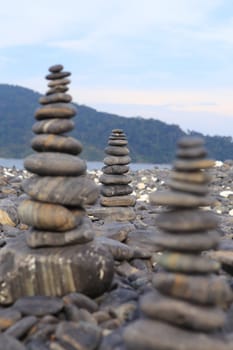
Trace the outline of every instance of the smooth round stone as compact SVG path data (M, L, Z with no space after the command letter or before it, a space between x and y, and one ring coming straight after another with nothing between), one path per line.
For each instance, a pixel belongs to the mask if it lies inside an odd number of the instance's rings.
M46 105L52 103L59 103L59 102L63 103L68 103L72 101L72 96L68 94L62 93L55 93L47 96L43 96L39 98L39 103L43 105Z
M126 140L127 142L127 138L126 135L110 135L108 139L109 140Z
M132 177L128 175L114 175L102 174L99 179L100 182L106 185L119 185L117 184L121 185L130 184L128 183L132 182Z
M199 255L170 252L164 252L158 259L158 263L164 268L169 271L173 272L190 273L200 273L198 274L207 273L218 272L220 268L220 264L217 262L207 257Z
M62 321L64 322L60 322L56 330L55 337L58 341L60 341L65 345L65 349L89 350L93 350L97 349L101 339L102 333L102 329L95 325L91 324L87 322L81 322L77 323L73 322L68 322Z
M206 334L202 332L194 332L170 325L160 321L143 319L130 324L126 329L123 336L127 350L232 350L233 346L233 342L228 342Z
M68 231L64 232L55 232L43 231L32 229L27 232L26 238L28 246L32 248L45 247L49 247L64 246L74 244L83 244L92 241L94 238L94 231L91 223L88 219L83 219L83 222L75 229Z
M74 229L77 225L77 220L75 215L69 210L61 205L55 204L44 203L31 200L28 199L21 202L18 208L18 213L21 221L26 224L34 227L38 229L46 230L59 231L66 231Z
M125 146L129 143L128 142L127 140L120 139L118 140L110 140L108 141L108 145L113 146Z
M185 148L202 147L204 144L205 143L204 138L196 136L185 136L183 137L182 137L178 140L177 145L178 147Z
M48 70L50 71L48 72L55 73L62 71L64 69L63 65L59 64L55 64L57 65L54 65L50 67L49 68Z
M129 166L127 165L113 165L111 166L104 166L102 169L103 173L106 174L113 174L115 175L127 173L129 170Z
M157 288L161 293L177 298L200 304L209 305L218 305L222 307L228 306L233 300L233 293L230 287L227 283L226 280L220 277L212 276L189 276L185 274L177 273L159 272L153 277L152 282L155 288Z
M95 218L102 219L106 221L104 222L110 222L114 221L119 222L126 222L135 220L136 216L134 209L130 207L99 207L97 208L90 208L87 210L88 214L89 215Z
M68 91L70 89L65 85L58 85L54 87L49 89L48 91L47 89L46 96L57 93L64 93Z
M64 302L59 298L52 297L46 296L30 296L32 297L26 296L28 297L23 297L17 300L14 304L14 308L19 311L24 315L32 315L41 317L42 316L49 314L55 314L61 311L64 306Z
M20 318L21 320L21 313L13 308L6 308L8 309L3 308L1 309L0 310L0 330L2 331L8 328L18 321Z
M61 119L63 118L58 119L54 118L55 119L50 119L39 121L34 124L32 128L32 131L37 134L50 134L48 133L55 134L60 134L68 132L74 129L75 125L73 121L69 119Z
M189 232L215 229L218 225L218 221L217 216L213 213L209 211L205 211L196 209L190 210L183 210L175 210L162 213L157 216L156 221L158 227L166 231L184 233Z
M50 74L46 75L46 77L44 77L48 80L53 80L62 79L67 77L71 75L71 74L72 73L63 71L61 72L54 72Z
M48 104L36 110L35 114L35 118L38 120L42 120L48 118L70 118L75 116L77 112L75 107L71 104L65 103L51 103L53 104Z
M211 249L215 249L218 245L220 241L220 234L216 231L209 231L211 232L190 233L187 235L180 234L176 234L176 235L163 232L162 234L156 233L154 238L155 244L156 244L166 249L171 250L183 251L192 252L199 252L205 250Z
M102 246L104 246L110 251L113 256L115 260L121 261L128 260L132 259L134 256L134 251L132 248L125 244L116 240L105 237L97 237L96 240L96 242Z
M105 153L110 155L117 156L124 156L129 154L130 153L128 148L126 147L120 146L122 147L113 146L109 146L104 149Z
M62 85L67 85L71 83L70 79L64 78L62 79L58 79L51 81L48 83L48 87L52 87L51 88Z
M203 171L199 170L193 172L191 172L173 171L170 172L170 178L173 180L181 181L189 183L200 184L204 184L210 182L212 178L211 177L210 175Z
M107 185L102 185L100 191L102 195L107 197L116 196L127 195L132 193L133 192L133 188L131 186L127 185L111 185L113 186Z
M177 191L181 191L193 193L199 195L204 195L208 193L208 186L204 184L193 184L179 181L171 180L167 182L167 185L172 189Z
M115 128L117 129L112 129L112 133L116 134L114 133L119 134L125 133L124 132L124 130L123 129Z
M95 183L91 180L84 176L73 177L39 176L35 175L23 181L22 186L25 193L36 200L44 202L59 204L63 205L78 206L83 206L86 204L93 204L97 199L99 194L99 190Z
M110 165L126 165L130 163L131 162L131 158L128 156L118 156L120 157L114 156L108 156L104 158L104 164L112 166Z
M176 170L187 171L195 171L197 170L210 168L214 166L215 165L215 161L208 159L198 159L196 160L176 160L173 164L173 165Z
M123 207L134 206L136 203L136 197L132 196L115 196L113 197L101 197L100 199L100 203L102 206L111 207L118 207L116 206Z
M140 308L143 313L148 317L153 319L157 319L183 327L207 332L215 330L224 326L226 318L225 314L219 307L200 306L176 299L170 298L162 295L155 290L154 292L145 295L141 298L140 303Z
M50 134L42 134L34 137L31 142L31 147L35 150L39 152L57 152L66 153L70 154L77 155L82 152L82 146L80 142L74 138L73 137L65 136Z
M212 198L208 197L204 197L191 194L173 191L157 191L155 192L150 194L149 197L150 203L153 205L160 205L184 208L189 208L201 206L207 206L211 205L214 201Z
M83 160L75 156L63 153L42 152L44 153L33 154L33 155L27 157L24 161L24 166L27 170L31 172L39 175L58 176L77 176L82 175L86 173L86 162Z
M203 147L194 147L192 148L178 148L176 152L176 157L181 158L185 158L189 159L194 158L198 158L203 157L207 155L207 150Z

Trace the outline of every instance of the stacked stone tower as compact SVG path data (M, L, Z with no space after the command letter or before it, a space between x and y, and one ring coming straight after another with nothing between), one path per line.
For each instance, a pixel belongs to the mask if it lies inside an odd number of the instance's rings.
M196 137L184 137L178 142L177 159L174 164L169 185L171 191L163 192L156 192L151 195L151 203L166 206L166 210L157 216L157 225L161 233L155 236L155 240L164 250L158 262L162 270L155 274L152 282L155 287L154 291L142 297L140 307L144 318L129 326L125 334L125 339L128 349L140 350L144 349L151 350L179 350L183 349L194 350L228 350L233 349L233 344L210 334L223 327L225 320L225 314L223 310L232 302L232 291L224 279L215 275L220 268L220 264L206 257L203 251L216 248L219 239L217 229L218 222L216 217L212 212L199 208L210 205L212 200L207 196L209 177L203 169L213 166L214 162L205 158L206 154L203 139Z
M35 115L37 122L33 125L33 130L36 135L32 141L32 148L37 152L26 158L24 164L26 169L34 175L22 183L23 190L30 197L21 203L18 209L20 220L31 227L26 234L26 242L29 248L26 248L24 241L20 242L20 251L21 257L16 259L18 264L19 272L8 274L9 280L5 280L6 290L0 290L0 295L8 292L6 288L11 288L11 283L20 283L21 287L15 290L9 298L13 299L22 295L63 295L68 292L77 291L92 295L100 294L108 287L113 275L113 263L112 258L104 248L98 246L94 239L94 233L91 222L85 214L85 205L95 202L98 196L98 188L91 180L86 177L86 162L78 156L82 149L81 143L75 139L65 134L74 128L74 124L72 120L76 113L76 109L71 103L71 96L66 93L70 82L67 78L71 73L63 71L63 65L56 65L49 68L50 73L46 77L49 81L49 89L45 96L41 97L39 101L42 107L36 110ZM14 249L9 246L12 254ZM20 274L24 274L24 279Z
M132 187L129 185L132 180L131 176L128 174L129 170L129 164L131 160L129 156L129 150L127 147L128 142L125 133L120 129L114 129L109 137L108 145L105 149L106 157L104 158L104 162L105 166L102 168L103 174L100 178L100 182L103 184L101 188L101 192L102 196L100 202L102 206L111 207L123 207L134 206L136 201L134 196L130 195L133 191Z

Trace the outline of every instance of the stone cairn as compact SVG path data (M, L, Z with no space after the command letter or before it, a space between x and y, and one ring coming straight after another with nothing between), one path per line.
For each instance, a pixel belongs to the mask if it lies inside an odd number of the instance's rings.
M213 161L205 158L207 153L204 147L203 139L198 137L183 137L178 143L177 156L169 182L170 191L152 193L150 199L152 204L166 206L166 210L157 216L157 223L160 233L156 234L155 241L164 250L159 259L160 271L154 275L152 282L155 290L143 296L140 301L140 307L143 317L128 327L124 335L127 349L140 350L144 349L151 350L228 350L233 349L233 343L213 334L223 326L225 321L225 314L224 310L232 301L232 292L224 278L215 275L220 268L219 263L208 258L202 251L217 248L219 237L217 230L218 221L213 213L200 207L209 206L213 200L207 195L210 176L203 170L214 165Z
M100 177L100 181L102 184L101 189L101 193L100 204L105 207L110 207L112 208L117 207L133 207L136 202L135 196L131 195L133 189L130 185L132 178L129 174L129 164L131 160L129 154L129 150L127 147L128 143L127 138L123 130L119 129L114 129L109 137L108 141L108 145L105 149L106 156L104 159L104 163L105 165L102 169L103 173ZM128 211L126 208L124 210Z
M39 101L42 107L36 110L35 117L37 121L33 126L33 130L36 135L32 141L32 148L37 152L25 158L24 167L34 175L22 183L23 191L30 197L21 203L18 209L20 221L32 227L26 233L26 241L11 243L6 250L11 255L16 248L20 257L17 274L13 272L5 281L5 288L0 289L0 301L8 302L22 295L42 295L59 296L73 291L77 291L91 295L99 295L110 285L113 273L113 261L108 252L94 241L94 233L91 222L85 214L85 204L95 203L99 193L97 186L85 176L86 172L86 162L78 157L82 149L81 143L77 140L64 134L74 128L74 122L70 119L76 115L76 108L70 103L73 98L67 93L70 73L63 71L63 65L56 65L49 68L50 73L46 77L49 81L49 90ZM14 283L21 286L6 295Z

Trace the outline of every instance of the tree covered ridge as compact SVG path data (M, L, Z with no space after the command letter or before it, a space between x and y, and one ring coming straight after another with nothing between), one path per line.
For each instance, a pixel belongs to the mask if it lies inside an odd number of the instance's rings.
M130 153L133 162L164 163L169 163L173 160L176 142L181 136L188 135L177 125L170 125L155 119L144 119L140 117L134 117L128 118L107 113L99 112L92 108L82 105L75 104L77 108L78 113L74 120L76 125L75 129L71 134L83 143L83 151L81 155L85 160L97 160L102 161L104 157L104 149L107 145L108 136L113 128L122 128L127 135L129 143ZM30 89L18 86L0 84L0 157L15 158L22 158L31 153L30 142L33 136L31 129L34 122L34 112L39 106L38 101L40 94ZM232 137L226 136L213 136L203 135L194 131L189 131L189 134L194 134L204 136L206 141L206 146L211 157L220 160L231 159L233 152L233 142Z

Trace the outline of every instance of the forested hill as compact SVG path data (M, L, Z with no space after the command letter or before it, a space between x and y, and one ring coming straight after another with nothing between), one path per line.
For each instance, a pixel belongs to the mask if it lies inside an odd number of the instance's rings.
M87 160L98 160L102 161L104 157L104 149L107 145L108 136L113 128L121 128L127 133L131 157L134 162L166 163L170 163L174 157L174 150L177 139L186 134L179 126L167 124L158 120L150 119L145 119L137 117L133 118L127 118L107 113L99 112L92 108L81 105L77 105L78 113L74 120L76 124L76 128L71 134L82 142L84 149L81 156ZM32 126L35 121L34 116L35 109L38 108L38 101L40 94L29 89L13 85L0 84L0 157L15 158L22 158L32 152L30 145L30 141L33 135L31 131ZM206 143L210 156L220 160L231 159L233 155L233 141L231 137L209 136L205 135Z

